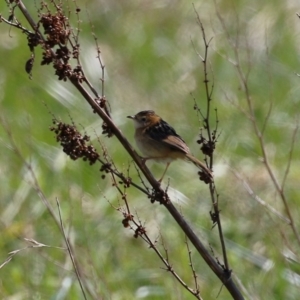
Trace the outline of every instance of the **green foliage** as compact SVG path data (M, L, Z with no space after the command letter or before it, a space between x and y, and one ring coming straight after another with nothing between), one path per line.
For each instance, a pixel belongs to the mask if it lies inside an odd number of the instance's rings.
M31 57L25 35L1 22L0 31L1 38L0 99L0 233L0 259L5 262L9 252L32 245L23 238L33 239L50 247L28 248L18 253L0 271L0 295L3 299L18 295L20 299L81 299L82 295L60 230L43 203L40 191L44 194L58 217L56 198L60 203L63 223L74 249L75 256L92 292L87 293L89 299L194 299L164 268L155 253L140 239L133 238L134 232L122 226L123 215L114 208L124 204L108 175L101 180L100 165L90 166L82 161L71 161L61 150L50 130L53 116L66 122L74 122L91 136L93 145L101 151L100 139L116 164L126 174L131 159L116 138L108 139L101 135L101 122L69 82L57 82L52 67L38 65L41 54L37 52L31 81L25 71L25 63ZM208 39L212 38L209 50L209 77L214 86L212 109L217 108L220 135L215 154L214 169L230 266L252 299L296 299L299 294L299 246L289 224L249 195L243 181L236 176L235 172L247 182L254 193L285 218L287 213L262 161L262 150L247 112L248 108L244 88L235 68L235 51L239 53L242 71L249 76L248 87L258 127L261 131L270 112L264 133L264 143L270 165L281 184L288 166L293 133L299 119L298 73L300 20L295 14L298 8L285 1L241 1L209 1L195 3ZM80 9L80 41L83 66L96 89L101 92L101 70L96 59L96 49L91 31L97 36L105 66L105 93L112 110L112 116L129 140L133 142L133 127L126 117L144 109L152 109L173 125L198 157L203 158L197 141L201 125L193 108L195 99L201 110L206 111L206 98L201 60L197 53L204 55L203 41L193 6L189 1L104 1L76 1ZM211 229L212 225L209 214L211 207L207 186L198 180L193 166L174 161L167 173L182 213L200 237L213 247L214 254L222 262L220 245L216 229ZM162 205L154 204L132 187L126 191L131 207L135 209L148 234L155 240L161 233L172 266L188 285L193 287L194 280L190 269L184 236ZM197 273L202 299L215 299L220 291L219 299L232 299L216 277L191 246L193 263ZM299 132L295 139L295 149L284 190L296 227L299 228ZM158 179L164 167L149 163L154 174ZM135 182L140 182L132 163L129 174ZM1 3L1 16L8 17L8 9ZM16 8L15 14L26 28L26 22ZM227 33L217 17L216 9L225 22ZM71 24L78 26L72 5ZM35 6L27 8L36 17ZM159 250L165 254L159 239ZM212 122L216 119L212 110Z

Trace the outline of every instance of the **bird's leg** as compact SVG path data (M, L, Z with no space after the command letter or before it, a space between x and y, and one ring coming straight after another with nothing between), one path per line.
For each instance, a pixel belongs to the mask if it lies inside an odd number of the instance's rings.
M159 159L155 157L140 157L142 161L142 162L145 166L147 160L154 159ZM158 181L160 184L163 179L165 175L170 164L170 162L168 162L162 176ZM159 158L161 158L160 156Z
M163 179L170 164L170 162L168 162L164 171L163 175L162 176L158 181L160 184Z

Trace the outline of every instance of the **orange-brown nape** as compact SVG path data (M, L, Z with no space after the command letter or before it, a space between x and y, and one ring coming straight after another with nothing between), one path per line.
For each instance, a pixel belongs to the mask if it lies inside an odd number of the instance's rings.
M161 120L161 118L157 115L156 115L154 111L146 111L145 116L148 118L149 122L151 125L159 123Z

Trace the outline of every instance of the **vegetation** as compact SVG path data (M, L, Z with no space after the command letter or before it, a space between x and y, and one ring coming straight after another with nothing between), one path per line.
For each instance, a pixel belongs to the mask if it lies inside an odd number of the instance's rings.
M0 295L2 299L213 299L296 299L299 294L299 195L299 103L298 89L300 73L298 63L300 23L296 3L281 1L211 1L190 3L186 1L88 1L28 1L1 1L1 10L0 129L0 266ZM215 181L209 185L200 180L194 165L179 161L171 164L161 186L156 180L163 172L164 166L149 162L145 166L135 151L132 122L125 117L146 109L152 109L170 123L185 140L194 155L203 160L213 169ZM214 154L206 156L202 152L206 141ZM196 241L189 229L196 233Z

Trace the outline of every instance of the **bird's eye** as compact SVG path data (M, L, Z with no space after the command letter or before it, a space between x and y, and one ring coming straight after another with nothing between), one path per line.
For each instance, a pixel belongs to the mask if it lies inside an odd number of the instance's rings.
M147 121L146 120L146 117L142 117L141 120L143 122Z

